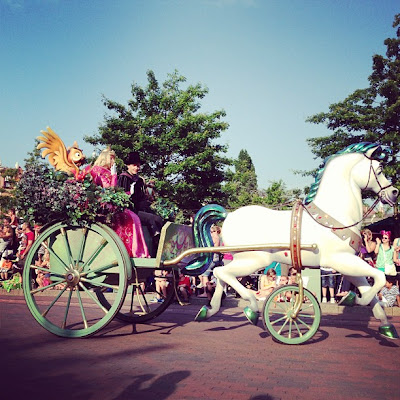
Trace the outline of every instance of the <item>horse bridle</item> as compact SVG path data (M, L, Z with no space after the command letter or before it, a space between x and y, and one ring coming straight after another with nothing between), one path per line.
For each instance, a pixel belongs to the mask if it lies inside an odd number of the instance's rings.
M373 160L378 161L364 154L365 157L370 160L370 165L368 179L367 183L363 189L361 190L365 190L368 186L371 178L371 169L373 173L376 181L380 189L378 193L377 192L378 197L381 197L380 193L384 190L390 187L393 184L389 183L387 186L383 187L381 185L379 181L375 170L372 165Z
M325 227L329 227L334 230L342 230L353 227L357 225L363 221L372 211L376 206L381 199L382 195L381 196L382 191L383 191L391 186L390 183L383 187L380 183L377 176L376 172L371 163L376 159L366 156L368 155L364 154L365 157L370 160L370 165L368 177L368 181L362 190L366 190L368 186L371 179L371 170L373 173L376 181L380 189L377 194L378 198L374 202L363 215L361 219L353 224L345 226L344 225L340 226L327 226L326 224L322 223L313 217L307 207L303 203L303 206L314 221ZM332 220L334 218L330 217ZM339 222L337 223L342 225Z

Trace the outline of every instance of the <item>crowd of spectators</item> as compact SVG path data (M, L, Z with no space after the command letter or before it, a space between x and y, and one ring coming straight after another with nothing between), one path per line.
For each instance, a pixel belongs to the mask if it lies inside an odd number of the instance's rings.
M35 238L35 235L29 223L25 222L21 223L20 224L14 209L10 209L2 219L0 231L0 278L2 281L7 280L16 272L22 271L23 260L32 245Z

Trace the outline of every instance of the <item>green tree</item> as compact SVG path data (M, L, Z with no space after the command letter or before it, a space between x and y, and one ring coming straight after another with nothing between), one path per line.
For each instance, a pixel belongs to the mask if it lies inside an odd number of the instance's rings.
M15 185L19 177L20 171L16 168L6 168L1 171L1 175L7 183L7 188L0 188L0 208L1 214L7 212L11 208L15 208L17 203L15 196Z
M323 123L334 133L324 137L311 138L307 140L312 152L317 157L324 158L351 144L365 141L374 142L391 147L396 155L400 149L400 13L394 16L393 28L397 28L395 38L388 38L383 42L386 46L386 57L379 55L373 55L372 73L369 77L369 87L357 90L348 96L345 100L331 105L328 112L323 112L309 117L306 121L318 124ZM385 173L394 182L399 181L400 169L400 162L395 159L385 168ZM310 175L316 171L309 171L304 173ZM400 188L399 182L396 186Z
M105 120L97 135L84 137L86 141L96 146L109 144L122 161L131 150L139 151L143 160L142 172L144 176L155 180L156 188L159 195L172 201L187 213L197 211L203 203L214 202L224 203L225 198L220 186L225 178L225 170L230 161L224 155L228 146L214 142L229 125L221 119L226 115L223 110L210 113L200 112L200 101L208 93L208 89L199 84L188 86L185 90L180 87L187 79L174 71L161 86L150 69L147 73L148 84L144 88L133 82L131 89L132 98L126 106L104 97L102 102L112 114L105 116Z
M35 139L34 149L33 147L32 151L27 153L27 156L24 160L26 169L28 166L37 165L41 164L39 165L48 164L47 160L42 158L40 149L37 149L38 144L40 143L38 139Z
M260 203L257 199L258 195L258 191L257 178L254 165L250 156L247 151L242 149L239 153L238 158L233 161L234 171L228 170L227 175L227 179L223 189L227 196L227 202L228 208L232 209L251 204Z
M267 189L260 191L261 204L271 207L279 209L283 209L291 207L294 200L298 197L299 193L298 189L291 191L287 190L285 183L281 180L276 181L272 181L270 185Z

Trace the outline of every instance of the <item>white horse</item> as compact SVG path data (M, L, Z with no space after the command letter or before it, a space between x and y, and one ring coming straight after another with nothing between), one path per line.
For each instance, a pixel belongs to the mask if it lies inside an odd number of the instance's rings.
M376 193L382 202L393 206L397 200L398 190L392 186L383 173L381 162L388 154L387 150L375 144L367 143L360 143L348 147L327 159L321 168L315 182L303 204L304 210L300 234L302 243L317 244L317 249L300 250L301 264L308 267L330 267L342 274L360 290L361 298L353 294L356 304L363 305L371 304L374 316L381 321L380 333L391 338L398 337L393 325L389 324L385 313L377 300L376 295L385 283L385 274L367 263L355 254L361 242L360 230L363 217L362 190L367 189ZM260 206L251 205L240 208L227 215L222 227L222 237L225 246L237 246L276 243L289 243L291 232L291 211L276 211ZM250 322L256 323L258 316L257 300L252 292L241 285L237 278L249 275L261 269L275 261L287 264L292 264L290 250L266 249L262 251L250 251L238 252L233 255L233 261L225 266L217 267L212 271L217 279L216 289L209 308L204 306L196 316L196 320L204 320L216 314L220 310L221 298L226 285L229 285L239 293L241 297L250 303L245 313ZM209 223L223 218L220 210L215 213L217 217L213 219L213 206L209 205L200 210L195 219L193 226L202 225L197 231L202 236L208 229ZM366 277L372 277L374 281L372 288L368 283ZM203 237L200 246L204 246L206 242ZM341 228L336 231L330 228Z

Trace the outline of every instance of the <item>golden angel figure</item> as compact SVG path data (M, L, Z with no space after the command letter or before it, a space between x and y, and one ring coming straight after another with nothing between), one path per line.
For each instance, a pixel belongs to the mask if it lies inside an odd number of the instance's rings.
M41 154L44 159L48 154L50 164L57 170L72 174L77 178L78 178L80 172L79 167L85 162L85 157L81 149L80 150L76 141L75 141L71 147L66 148L63 142L57 134L49 127L45 130L40 130L43 135L36 138L40 141L36 149L44 149Z

